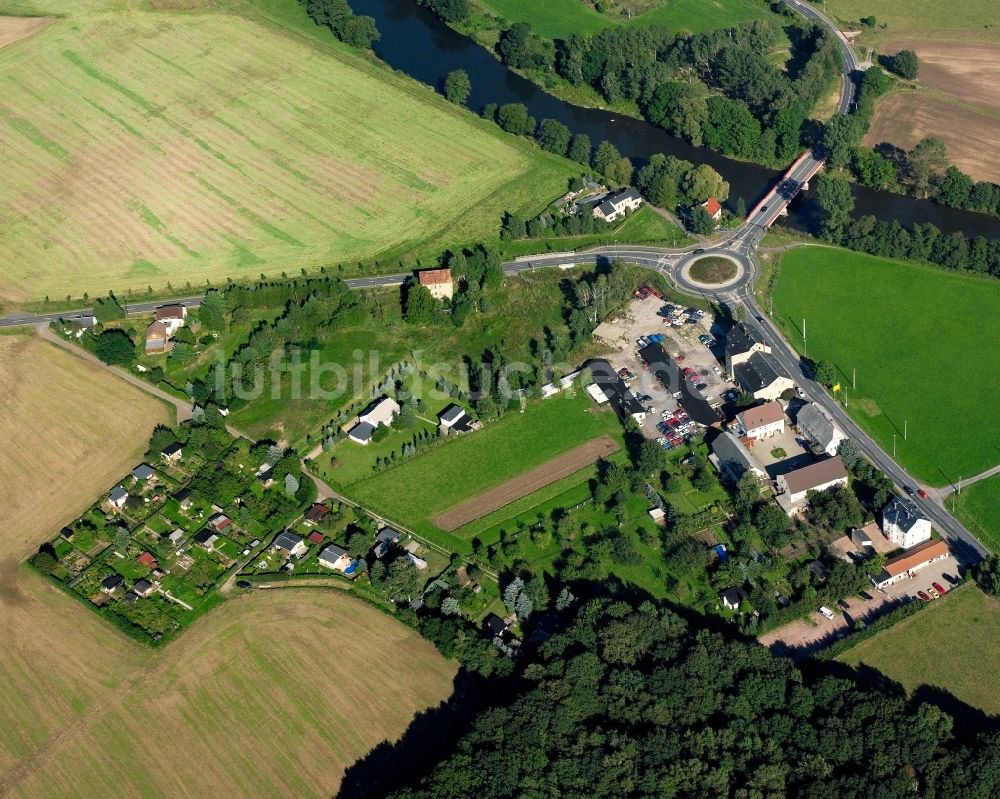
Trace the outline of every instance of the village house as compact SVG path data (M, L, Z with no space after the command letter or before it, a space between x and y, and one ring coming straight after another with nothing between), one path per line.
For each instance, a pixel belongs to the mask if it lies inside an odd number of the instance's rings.
M721 218L723 209L721 204L714 196L708 198L701 206L713 221L718 222Z
M112 574L101 581L101 591L107 594L111 594L119 587L124 584L124 578L118 574Z
M108 499L110 505L117 510L121 510L124 506L129 496L128 492L120 485L118 485L109 490Z
M209 527L217 533L220 533L233 524L230 518L224 514L218 513L210 519L208 523Z
M719 593L719 597L724 607L730 610L737 611L739 607L742 599L740 590L736 588L729 588Z
M168 540L176 547L182 542L185 537L185 533L183 529L179 528L175 528L168 536Z
M882 531L886 538L904 549L908 549L931 538L931 521L923 516L913 501L896 496L893 496L882 510Z
M150 551L145 551L137 557L137 562L146 567L154 570L158 565L155 557Z
M304 520L304 524L308 526L312 526L322 521L329 515L330 511L326 506L321 503L314 503L305 514Z
M346 550L339 546L333 544L329 544L320 552L318 560L320 566L344 573L351 563L351 559Z
M642 198L637 190L633 188L629 188L607 195L592 211L594 217L608 222L612 222L623 216L628 212L637 210L642 205Z
M154 482L156 479L156 474L154 469L150 466L144 463L141 463L132 470L132 476L137 480L141 482Z
M193 503L192 494L191 490L188 488L182 488L175 493L173 497L179 504L179 508L183 511L190 509Z
M734 378L744 392L759 400L776 400L787 390L794 388L794 382L787 374L776 358L770 352L755 352L745 361L733 366Z
M472 421L464 409L457 405L453 404L447 407L438 415L440 428L444 431L467 432L473 430Z
M381 397L373 402L359 415L357 423L348 432L348 437L357 443L366 446L370 443L376 429L381 425L390 426L401 408L396 401L387 397Z
M272 547L277 551L285 554L286 557L300 557L306 553L307 549L304 539L300 536L288 531L284 531L276 537Z
M162 324L166 332L167 336L172 336L180 327L184 326L187 314L187 308L181 305L176 304L159 307L154 314L154 321Z
M725 352L726 370L730 378L734 378L734 370L736 366L749 360L754 353L771 353L770 347L759 340L754 332L745 323L741 322L730 329L726 336L726 348Z
M800 511L806 503L807 493L811 491L822 491L837 485L847 485L848 477L845 467L838 456L814 463L777 477L776 484L780 493L776 499L781 507L790 516Z
M380 559L388 553L392 545L396 544L401 540L401 536L400 532L391 527L386 526L381 529L376 536L376 543L373 550L375 557Z
M776 401L771 401L745 410L736 415L736 428L741 437L759 440L775 435L780 435L784 430L784 411L780 403Z
M183 450L182 446L179 442L175 442L168 445L161 450L161 458L168 463L177 464L182 458Z
M598 396L604 396L621 420L630 416L637 422L641 424L646 416L646 410L629 389L612 365L607 360L598 359L588 362L592 377L601 392L597 396L588 388L588 392L596 401L600 402Z
M882 589L899 581L913 576L919 570L934 562L950 555L949 547L944 540L937 539L924 542L885 562L882 572L871 578L876 588Z
M194 535L193 541L207 551L212 551L216 542L219 540L219 536L215 534L212 530L205 528Z
M138 597L142 597L144 598L149 596L156 590L154 584L145 579L139 579L133 585L132 590Z
M147 327L145 335L145 353L148 355L161 354L167 351L168 348L169 334L166 327L162 322L154 321Z
M732 482L738 482L745 472L750 471L763 481L767 479L767 474L759 465L745 445L731 433L726 431L719 434L711 443L711 452L709 459L722 475Z
M454 289L451 272L449 268L422 270L418 273L419 284L427 288L433 298L437 299L452 298Z
M846 437L843 433L816 403L807 403L799 409L796 415L796 426L799 432L808 442L815 455L836 455L840 444Z

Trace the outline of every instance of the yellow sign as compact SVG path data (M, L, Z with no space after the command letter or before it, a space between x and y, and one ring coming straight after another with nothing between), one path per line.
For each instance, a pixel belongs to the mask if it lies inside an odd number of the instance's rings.
M841 385L838 383L833 386L832 389L835 393L841 390Z

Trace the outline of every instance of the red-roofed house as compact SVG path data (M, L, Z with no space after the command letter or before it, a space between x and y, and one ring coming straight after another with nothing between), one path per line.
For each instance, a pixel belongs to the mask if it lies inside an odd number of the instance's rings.
M174 305L164 306L156 310L154 317L155 321L162 323L165 327L168 335L172 335L181 327L185 324L187 309L182 305Z
M423 270L417 273L420 285L427 287L431 294L436 299L451 298L453 295L453 283L450 268L439 269Z
M154 555L147 551L141 554L137 559L138 563L151 569L156 567L157 563Z
M314 531L309 534L308 539L310 541L313 543L318 544L322 543L324 539L324 535L318 531Z
M719 201L714 197L709 197L702 205L712 220L717 222L721 218L722 212L722 207Z

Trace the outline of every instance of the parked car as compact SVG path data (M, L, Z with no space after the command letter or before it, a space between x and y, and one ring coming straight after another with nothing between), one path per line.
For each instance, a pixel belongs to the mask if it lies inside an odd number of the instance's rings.
M825 606L821 606L819 609L820 613L829 620L832 620L836 617L833 611Z
M236 582L236 587L242 589L251 589L253 586L251 582L244 580L240 580Z
M872 595L865 591L861 591L859 594L863 600L867 602L873 599Z
M695 387L699 390L705 390L707 387L707 383L702 382L698 382Z
M909 486L905 486L904 489L905 493L909 496L913 496L914 492L913 488Z
M796 389L797 396L800 398L804 398L805 397L805 393L801 386L797 386Z
M931 587L927 589L927 590L931 597L935 599L940 598L940 594L935 588Z
M937 582L932 582L932 587L936 590L941 594L947 593L946 589Z
M917 597L926 602L932 601L928 594L923 591L917 591Z
M840 607L846 610L850 610L850 606L846 599L840 598L837 603Z
M950 585L954 586L959 584L960 580L953 576L948 573L943 573L942 575L944 579L948 581Z

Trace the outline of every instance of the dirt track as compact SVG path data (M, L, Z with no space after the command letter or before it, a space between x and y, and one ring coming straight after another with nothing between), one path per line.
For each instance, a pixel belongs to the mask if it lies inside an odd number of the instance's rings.
M453 531L463 525L487 515L547 485L571 474L618 450L618 444L604 435L587 442L483 493L443 512L431 520L436 526L446 531Z

